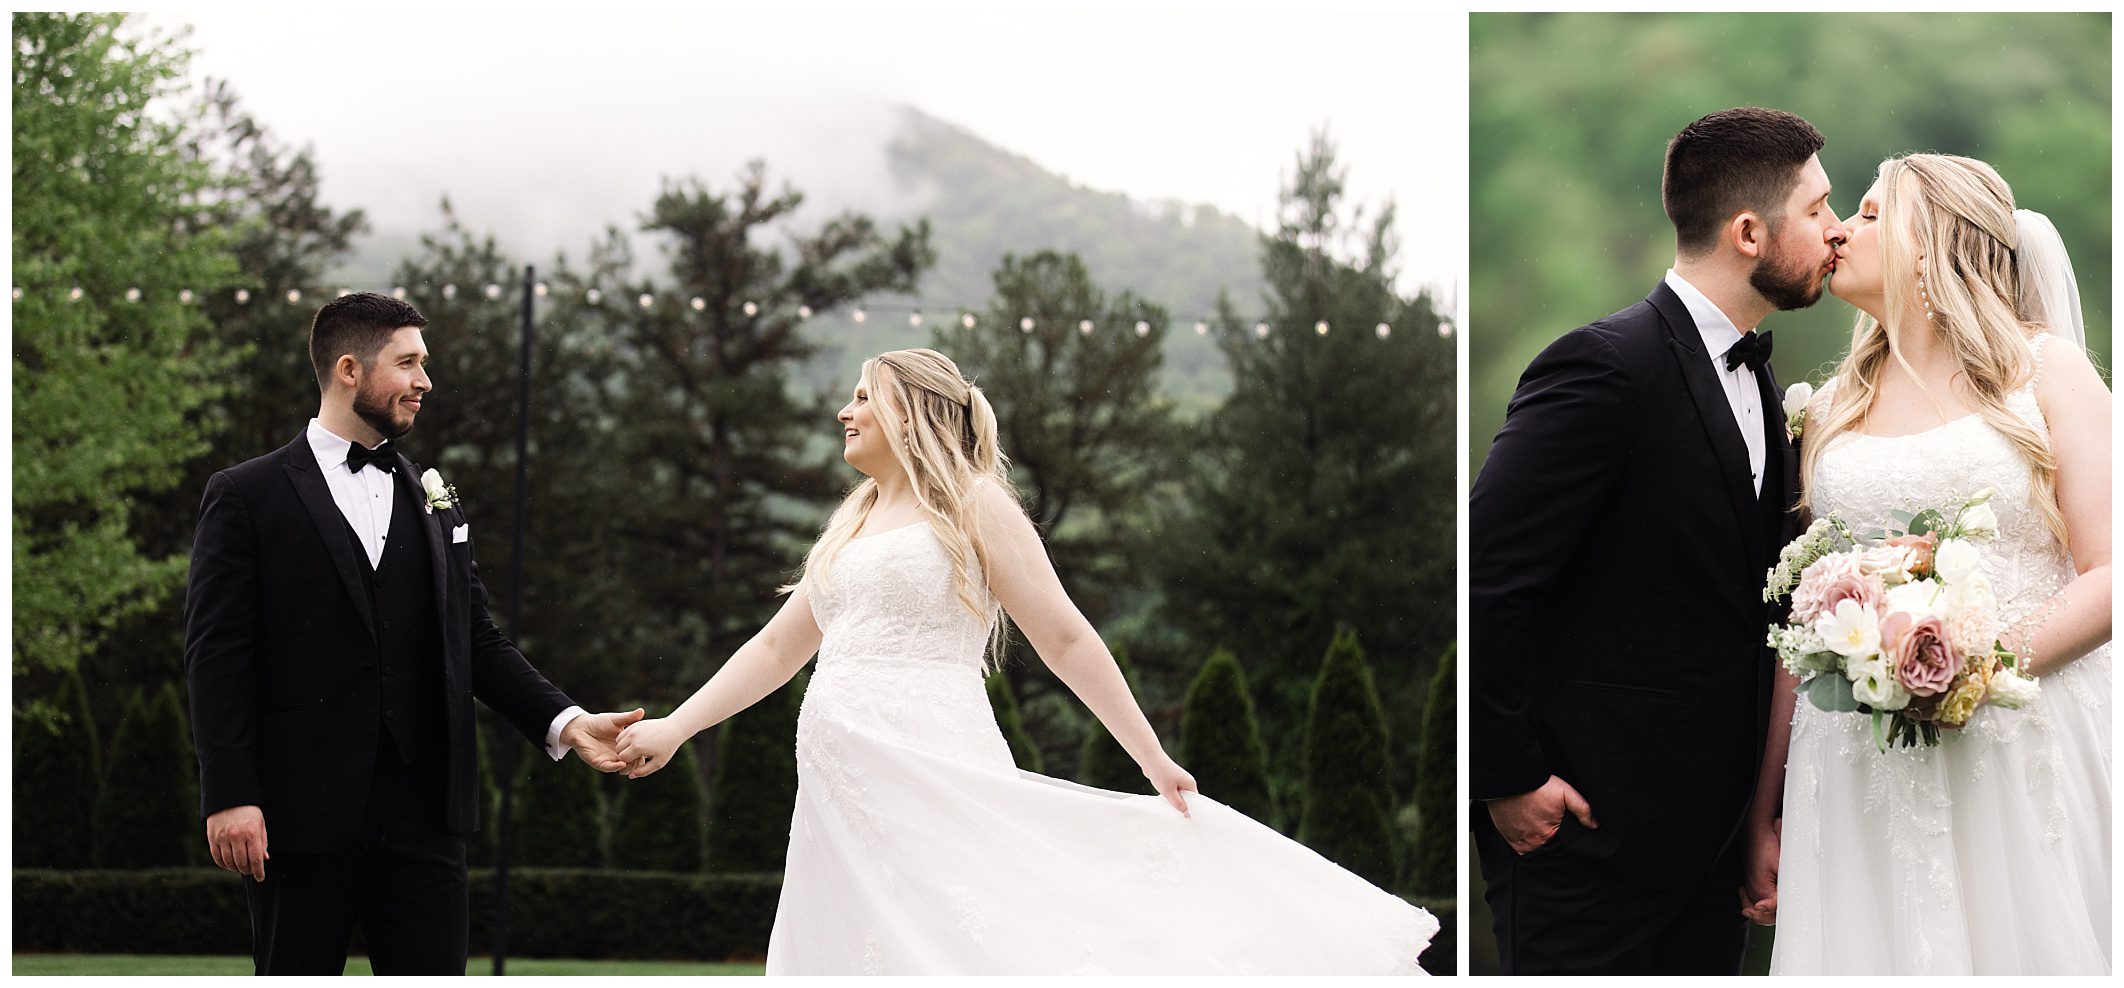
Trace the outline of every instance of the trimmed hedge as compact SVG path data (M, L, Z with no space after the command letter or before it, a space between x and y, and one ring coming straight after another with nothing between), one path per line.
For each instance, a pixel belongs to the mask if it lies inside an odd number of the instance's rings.
M1364 652L1353 630L1343 627L1329 647L1312 691L1304 737L1304 796L1297 839L1315 851L1381 887L1394 886L1397 873L1396 835L1389 822L1391 781L1385 716Z
M808 677L803 675L742 712L725 720L716 731L716 760L711 773L707 798L707 868L718 873L748 873L780 871L786 859L797 791L796 734L802 696L808 688Z
M541 751L519 752L519 773L512 807L511 864L560 868L595 868L604 863L605 825L605 802L600 781L601 773L571 754L555 763ZM482 829L499 826L497 822L482 821Z
M91 863L93 837L90 827L101 780L100 745L79 669L68 671L52 701L53 717L34 717L17 710L13 767L13 854L17 862L45 867L86 867Z
M613 868L636 871L673 872L702 872L705 859L706 821L706 798L695 744L682 745L665 768L643 779L619 779L617 799L610 803L610 834L609 863Z
M1211 655L1192 682L1185 701L1181 727L1181 760L1205 793L1266 826L1276 827L1279 823L1268 781L1267 756L1244 671L1230 651L1220 649Z
M1430 686L1422 727L1420 763L1415 799L1419 816L1418 835L1414 851L1412 885L1430 893L1450 893L1455 886L1458 843L1453 810L1455 801L1457 696L1456 689L1457 646L1448 646Z
M106 772L95 803L92 839L94 865L112 868L148 868L204 864L206 857L204 825L199 815L198 771L183 703L172 684L166 684L152 698L136 690L129 699L107 756Z
M565 869L511 869L511 954L532 957L728 960L755 960L764 957L780 890L780 875L713 875ZM240 877L211 867L130 871L17 869L13 874L14 951L27 952L249 955L250 921ZM491 944L492 872L475 868L470 877L472 951L484 954Z

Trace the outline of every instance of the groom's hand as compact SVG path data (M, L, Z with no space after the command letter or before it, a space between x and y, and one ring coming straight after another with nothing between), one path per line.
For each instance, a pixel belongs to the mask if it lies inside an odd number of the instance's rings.
M1486 806L1493 823L1515 853L1525 855L1541 847L1554 837L1567 811L1589 829L1598 829L1589 804L1573 787L1552 774L1540 788L1521 794L1487 801Z
M1776 923L1777 891L1782 822L1780 816L1766 824L1751 822L1748 835L1747 851L1740 894L1743 917L1754 924L1773 927Z
M268 859L266 831L261 806L244 805L224 809L209 816L206 821L206 831L212 860L218 867L237 872L260 882L265 881L265 863Z
M616 772L626 767L626 761L619 755L616 745L620 731L643 718L645 710L638 708L627 712L587 713L577 716L564 727L560 736L562 742L575 749L584 762L603 772Z

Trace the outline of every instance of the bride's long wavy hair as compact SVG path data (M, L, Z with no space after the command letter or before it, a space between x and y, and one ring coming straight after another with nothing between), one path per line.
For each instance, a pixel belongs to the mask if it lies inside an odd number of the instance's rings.
M2034 370L2033 349L2043 331L2018 316L2017 230L2011 189L1989 164L1953 155L1915 153L1884 160L1878 168L1885 324L1862 312L1856 318L1851 347L1833 375L1837 380L1820 423L1808 423L1801 466L1803 492L1811 492L1822 455L1836 435L1861 429L1891 359L1917 380L1897 343L1908 315L1922 311L1917 284L1921 257L1934 330L1957 358L1975 401L1977 414L2012 443L2029 465L2033 499L2050 529L2063 544L2066 526L2055 497L2057 461L2045 437L2005 405L2006 396L2027 382Z
M1016 498L1008 479L1008 462L999 448L996 416L984 394L944 355L928 348L884 352L863 364L859 384L871 398L877 428L910 481L917 500L953 568L955 592L962 607L992 625L991 656L1000 655L1004 631L1000 605L984 589L991 585L991 561L974 520L973 489L982 478L990 478ZM823 587L829 579L834 560L866 520L878 499L878 484L868 477L855 485L827 521L821 536L806 557L803 576Z

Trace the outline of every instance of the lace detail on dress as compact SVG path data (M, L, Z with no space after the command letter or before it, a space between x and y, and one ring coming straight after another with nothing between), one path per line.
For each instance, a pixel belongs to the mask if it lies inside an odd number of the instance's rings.
M953 885L947 891L948 906L956 919L959 929L975 944L983 944L989 920L986 913L969 888L962 885Z

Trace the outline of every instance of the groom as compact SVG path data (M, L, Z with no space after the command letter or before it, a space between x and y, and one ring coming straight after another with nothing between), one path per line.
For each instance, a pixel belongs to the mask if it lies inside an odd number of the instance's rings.
M1677 237L1674 265L1644 301L1559 337L1525 370L1470 497L1471 818L1505 974L1737 974L1746 939L1739 893L1749 853L1740 836L1764 737L1772 662L1764 643L1770 616L1759 589L1784 540L1798 472L1769 364L1770 336L1754 328L1769 313L1813 305L1845 234L1826 201L1831 187L1816 155L1825 140L1806 120L1782 111L1742 107L1708 115L1684 128L1668 145L1661 196Z
M411 304L360 292L338 298L316 312L308 348L323 397L316 418L285 448L214 474L206 488L196 534L185 606L185 661L207 836L215 864L245 875L257 974L340 974L358 920L377 974L457 974L465 971L469 926L465 836L479 827L473 700L475 696L558 761L570 747L603 772L623 768L612 743L642 713L588 715L538 673L490 620L464 514L452 491L423 491L418 468L391 442L409 431L432 385L424 369L423 317Z

